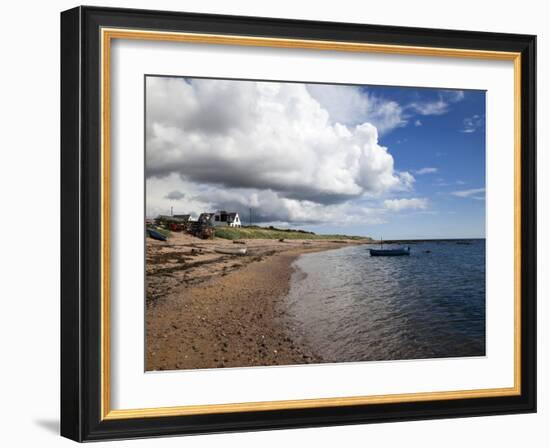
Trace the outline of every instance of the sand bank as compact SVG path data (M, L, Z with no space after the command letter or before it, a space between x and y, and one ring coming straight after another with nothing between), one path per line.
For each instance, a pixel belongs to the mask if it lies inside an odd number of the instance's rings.
M291 329L292 321L284 306L284 298L288 292L293 269L292 262L302 253L334 249L350 244L357 244L357 241L306 241L248 240L242 245L219 239L203 241L184 234L176 234L165 243L147 240L146 364L146 370L162 370L277 365L312 363L322 361L311 348L293 339ZM215 253L214 248L247 247L247 254L239 256Z

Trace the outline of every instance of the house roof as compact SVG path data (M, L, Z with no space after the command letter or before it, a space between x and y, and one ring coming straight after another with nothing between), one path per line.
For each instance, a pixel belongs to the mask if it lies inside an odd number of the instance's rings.
M220 210L215 213L217 214L226 216L226 222L231 222L235 221L235 220L238 215L238 213L236 212L228 212L225 210Z
M198 221L205 221L210 220L214 213L210 213L204 212L206 213L201 213L199 216Z
M236 212L231 212L229 213L225 211L218 211L214 213L210 212L205 212L200 214L198 220L201 221L205 220L209 220L215 215L222 215L222 214L227 216L227 221L230 222L236 221L235 220L238 215L239 214Z

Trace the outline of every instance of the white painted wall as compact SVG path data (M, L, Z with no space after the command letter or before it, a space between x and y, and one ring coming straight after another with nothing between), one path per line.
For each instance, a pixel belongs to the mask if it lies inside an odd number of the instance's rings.
M0 184L2 193L1 219L2 309L0 313L1 369L0 437L4 446L68 446L72 443L57 436L59 405L59 236L59 11L75 6L76 2L56 0L48 2L7 2L3 5L1 35L2 54L0 110L1 142ZM358 22L380 24L526 33L538 34L538 62L539 230L550 227L548 193L550 186L550 176L543 176L550 167L550 160L545 149L549 144L544 124L550 120L548 89L545 81L548 77L550 27L544 2L534 0L490 2L467 0L456 2L394 0L386 3L349 0L331 2L283 0L262 2L250 0L168 0L98 1L88 0L86 4L217 13ZM331 428L147 440L93 445L98 446L147 446L164 447L184 445L190 447L239 446L342 446L347 444L391 447L404 446L441 447L488 446L509 447L526 446L539 447L548 446L550 431L549 391L547 385L549 335L548 326L549 314L542 298L549 295L550 270L547 266L550 240L548 232L539 231L539 322L545 320L546 330L539 324L539 413L535 415L495 417L354 426ZM39 215L51 217L38 228L32 221L17 223L17 237L7 236L10 225L9 217L30 208Z
M241 227L241 221L239 216L238 213L235 217L234 221L229 225L232 227Z
M223 227L227 226L234 227L241 227L241 222L238 214L237 214L233 222L228 223L227 221L222 221L220 220L216 221L215 217L221 217L219 211L216 211L213 215L210 221L213 226L216 227Z

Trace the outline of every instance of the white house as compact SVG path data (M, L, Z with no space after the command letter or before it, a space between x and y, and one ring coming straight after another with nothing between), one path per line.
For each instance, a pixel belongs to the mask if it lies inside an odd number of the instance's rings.
M224 226L237 227L241 227L241 221L238 213L234 212L229 212L223 210L213 213L202 213L199 218L199 222L208 222L211 226L218 227Z

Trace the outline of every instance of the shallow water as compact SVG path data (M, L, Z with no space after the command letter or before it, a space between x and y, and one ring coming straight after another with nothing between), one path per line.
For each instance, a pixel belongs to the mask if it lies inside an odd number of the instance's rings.
M303 339L327 362L342 362L376 360L396 360L446 357L485 356L485 240L463 240L460 245L455 241L433 241L411 244L411 255L398 257L370 257L368 247L378 248L378 245L365 245L303 255L293 263L296 268L286 302L294 326L295 336Z

